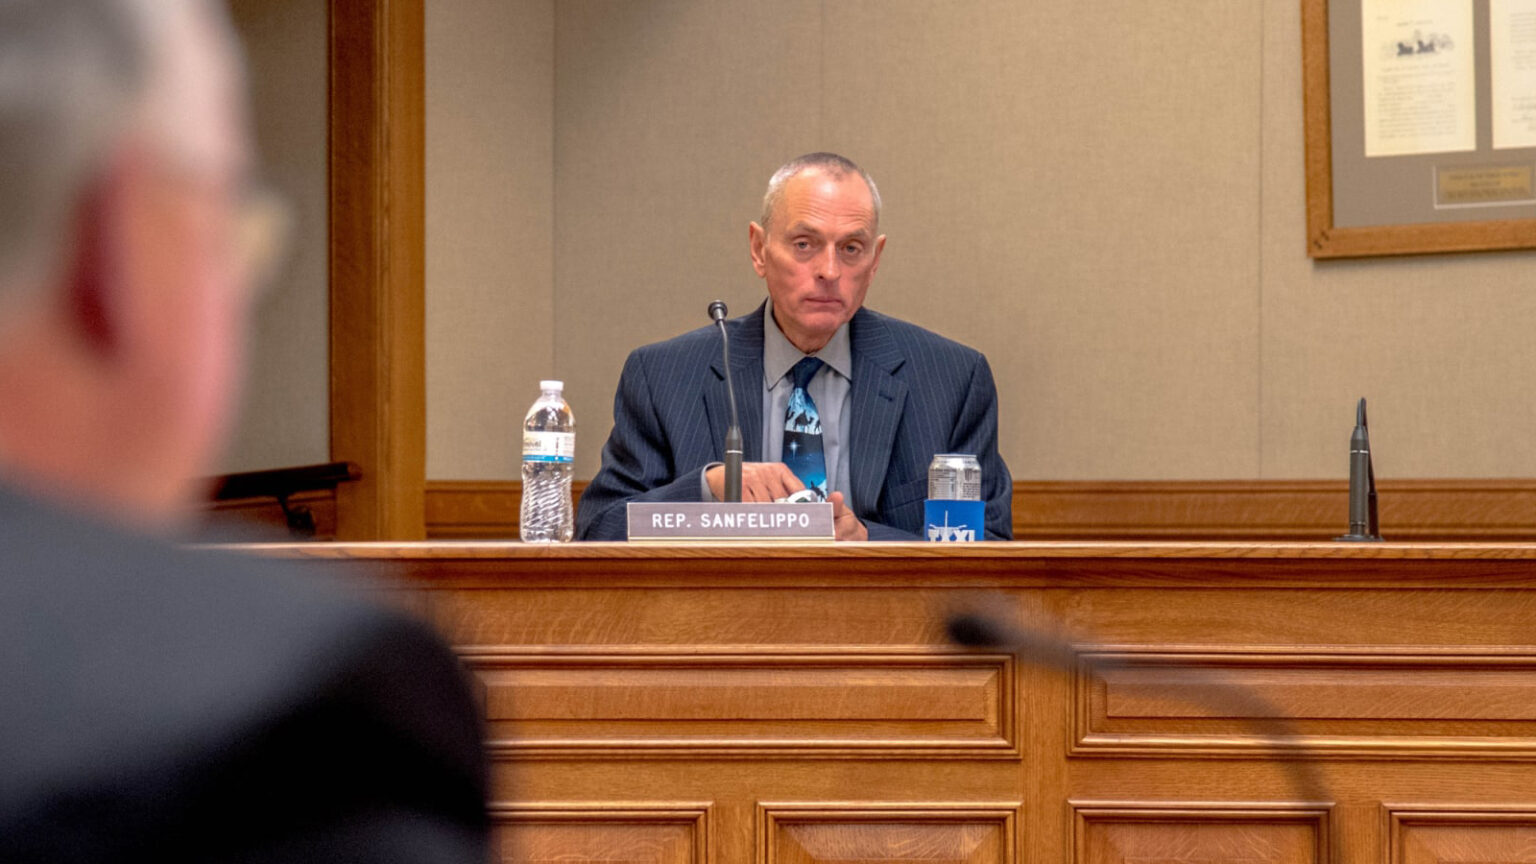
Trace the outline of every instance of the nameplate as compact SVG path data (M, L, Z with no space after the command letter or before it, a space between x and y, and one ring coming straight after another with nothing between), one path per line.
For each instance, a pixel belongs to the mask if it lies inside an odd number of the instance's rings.
M632 502L627 504L628 536L629 541L832 541L835 537L832 505L828 503L672 503Z

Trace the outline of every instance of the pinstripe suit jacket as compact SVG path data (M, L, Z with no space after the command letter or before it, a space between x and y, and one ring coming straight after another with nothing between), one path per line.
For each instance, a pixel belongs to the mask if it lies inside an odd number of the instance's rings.
M871 540L917 539L921 531L928 464L935 452L975 453L981 462L988 539L1011 539L1011 476L997 449L997 395L989 364L981 353L908 323L862 308L849 323L852 361L850 480L855 513L867 526ZM633 351L624 365L614 402L614 426L603 451L601 469L584 491L578 507L576 537L583 540L621 540L627 536L626 503L630 501L698 501L700 469L723 458L723 442L730 416L718 333L710 326ZM727 322L746 462L762 461L763 305L753 313Z

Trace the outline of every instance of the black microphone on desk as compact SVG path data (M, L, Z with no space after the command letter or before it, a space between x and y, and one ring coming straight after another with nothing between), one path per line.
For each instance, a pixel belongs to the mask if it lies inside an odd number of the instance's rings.
M708 305L708 312L713 322L718 326L722 340L722 352L730 412L730 423L725 437L724 456L724 501L738 503L742 500L742 478L743 444L731 371L728 340L725 322L728 312L724 301L715 300Z
M1376 489L1369 440L1365 398L1361 397L1357 407L1357 420L1350 439L1349 508L1349 533L1335 539L1346 542L1378 542L1382 540L1379 531Z
M1074 643L1068 635L1022 626L1010 620L1014 613L1003 600L954 610L946 616L945 629L950 641L967 649L1003 651L1014 655L1022 662L1067 673L1092 686L1095 679L1107 680L1114 673L1145 675L1149 663L1133 653L1099 650ZM1306 757L1304 730L1283 706L1273 703L1231 668L1192 657L1176 666L1182 680L1168 695L1179 702L1208 711L1211 718L1231 718L1247 727L1263 748L1298 751ZM1287 759L1283 765L1299 801L1324 802L1332 800L1326 778L1314 759ZM1336 860L1350 860L1341 853Z

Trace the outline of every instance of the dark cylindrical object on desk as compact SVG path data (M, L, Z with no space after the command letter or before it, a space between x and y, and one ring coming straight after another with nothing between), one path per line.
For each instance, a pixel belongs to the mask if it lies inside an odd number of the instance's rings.
M1364 426L1356 425L1351 438L1349 465L1349 536L1368 536L1372 534L1370 515L1371 481L1371 458L1367 432Z
M724 501L738 503L742 501L742 474L743 448L741 431L738 426L732 425L728 430L725 438L724 459Z

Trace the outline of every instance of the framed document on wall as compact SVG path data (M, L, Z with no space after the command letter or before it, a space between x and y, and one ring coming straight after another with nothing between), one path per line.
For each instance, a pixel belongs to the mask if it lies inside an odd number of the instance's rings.
M1313 259L1536 248L1536 0L1302 0L1308 252Z

